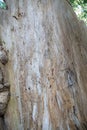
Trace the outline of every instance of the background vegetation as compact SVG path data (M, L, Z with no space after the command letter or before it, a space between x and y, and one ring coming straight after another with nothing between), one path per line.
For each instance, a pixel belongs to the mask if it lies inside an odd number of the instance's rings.
M87 24L87 0L70 0L71 3L75 12L76 12L77 16Z

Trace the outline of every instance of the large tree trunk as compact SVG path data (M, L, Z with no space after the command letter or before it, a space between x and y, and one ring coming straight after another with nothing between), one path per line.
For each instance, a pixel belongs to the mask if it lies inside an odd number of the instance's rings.
M13 0L8 0L8 11L0 11L0 33L1 41L4 42L6 47L9 52L9 61L7 67L9 74L9 78L11 87L10 89L11 95L7 110L4 116L4 120L6 127L10 130L87 130L87 68L87 33L86 26L77 20L76 16L73 11L72 8L68 2L64 0Z

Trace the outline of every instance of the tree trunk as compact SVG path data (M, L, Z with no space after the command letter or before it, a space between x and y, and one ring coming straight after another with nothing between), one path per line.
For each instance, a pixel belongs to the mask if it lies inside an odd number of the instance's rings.
M1 40L4 45L9 52L9 61L7 65L6 65L9 73L9 77L10 85L11 86L10 91L11 95L7 110L4 116L4 121L6 126L8 130L87 130L87 68L87 30L85 25L78 20L70 5L67 1L63 0L13 0L8 0L8 11L0 11L0 34Z

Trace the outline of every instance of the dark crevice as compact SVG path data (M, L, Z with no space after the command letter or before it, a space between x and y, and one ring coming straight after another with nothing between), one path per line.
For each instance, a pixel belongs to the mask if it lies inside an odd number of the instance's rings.
M1 116L0 119L0 130L7 130L5 123L4 116Z
M75 124L75 126L76 130L80 130L78 126Z

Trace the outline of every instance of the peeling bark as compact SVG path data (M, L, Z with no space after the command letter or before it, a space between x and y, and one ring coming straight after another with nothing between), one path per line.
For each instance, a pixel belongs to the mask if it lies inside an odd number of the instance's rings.
M2 18L0 21L0 34L2 41L4 41L6 49L9 51L9 61L7 65L7 68L9 72L9 78L11 86L11 98L7 110L5 114L5 122L8 130L87 130L87 108L86 110L87 103L87 55L87 30L84 24L79 21L76 16L71 7L66 0L33 0L17 1L19 0L12 1L8 0L8 6L9 10L6 12L2 11L0 14Z

